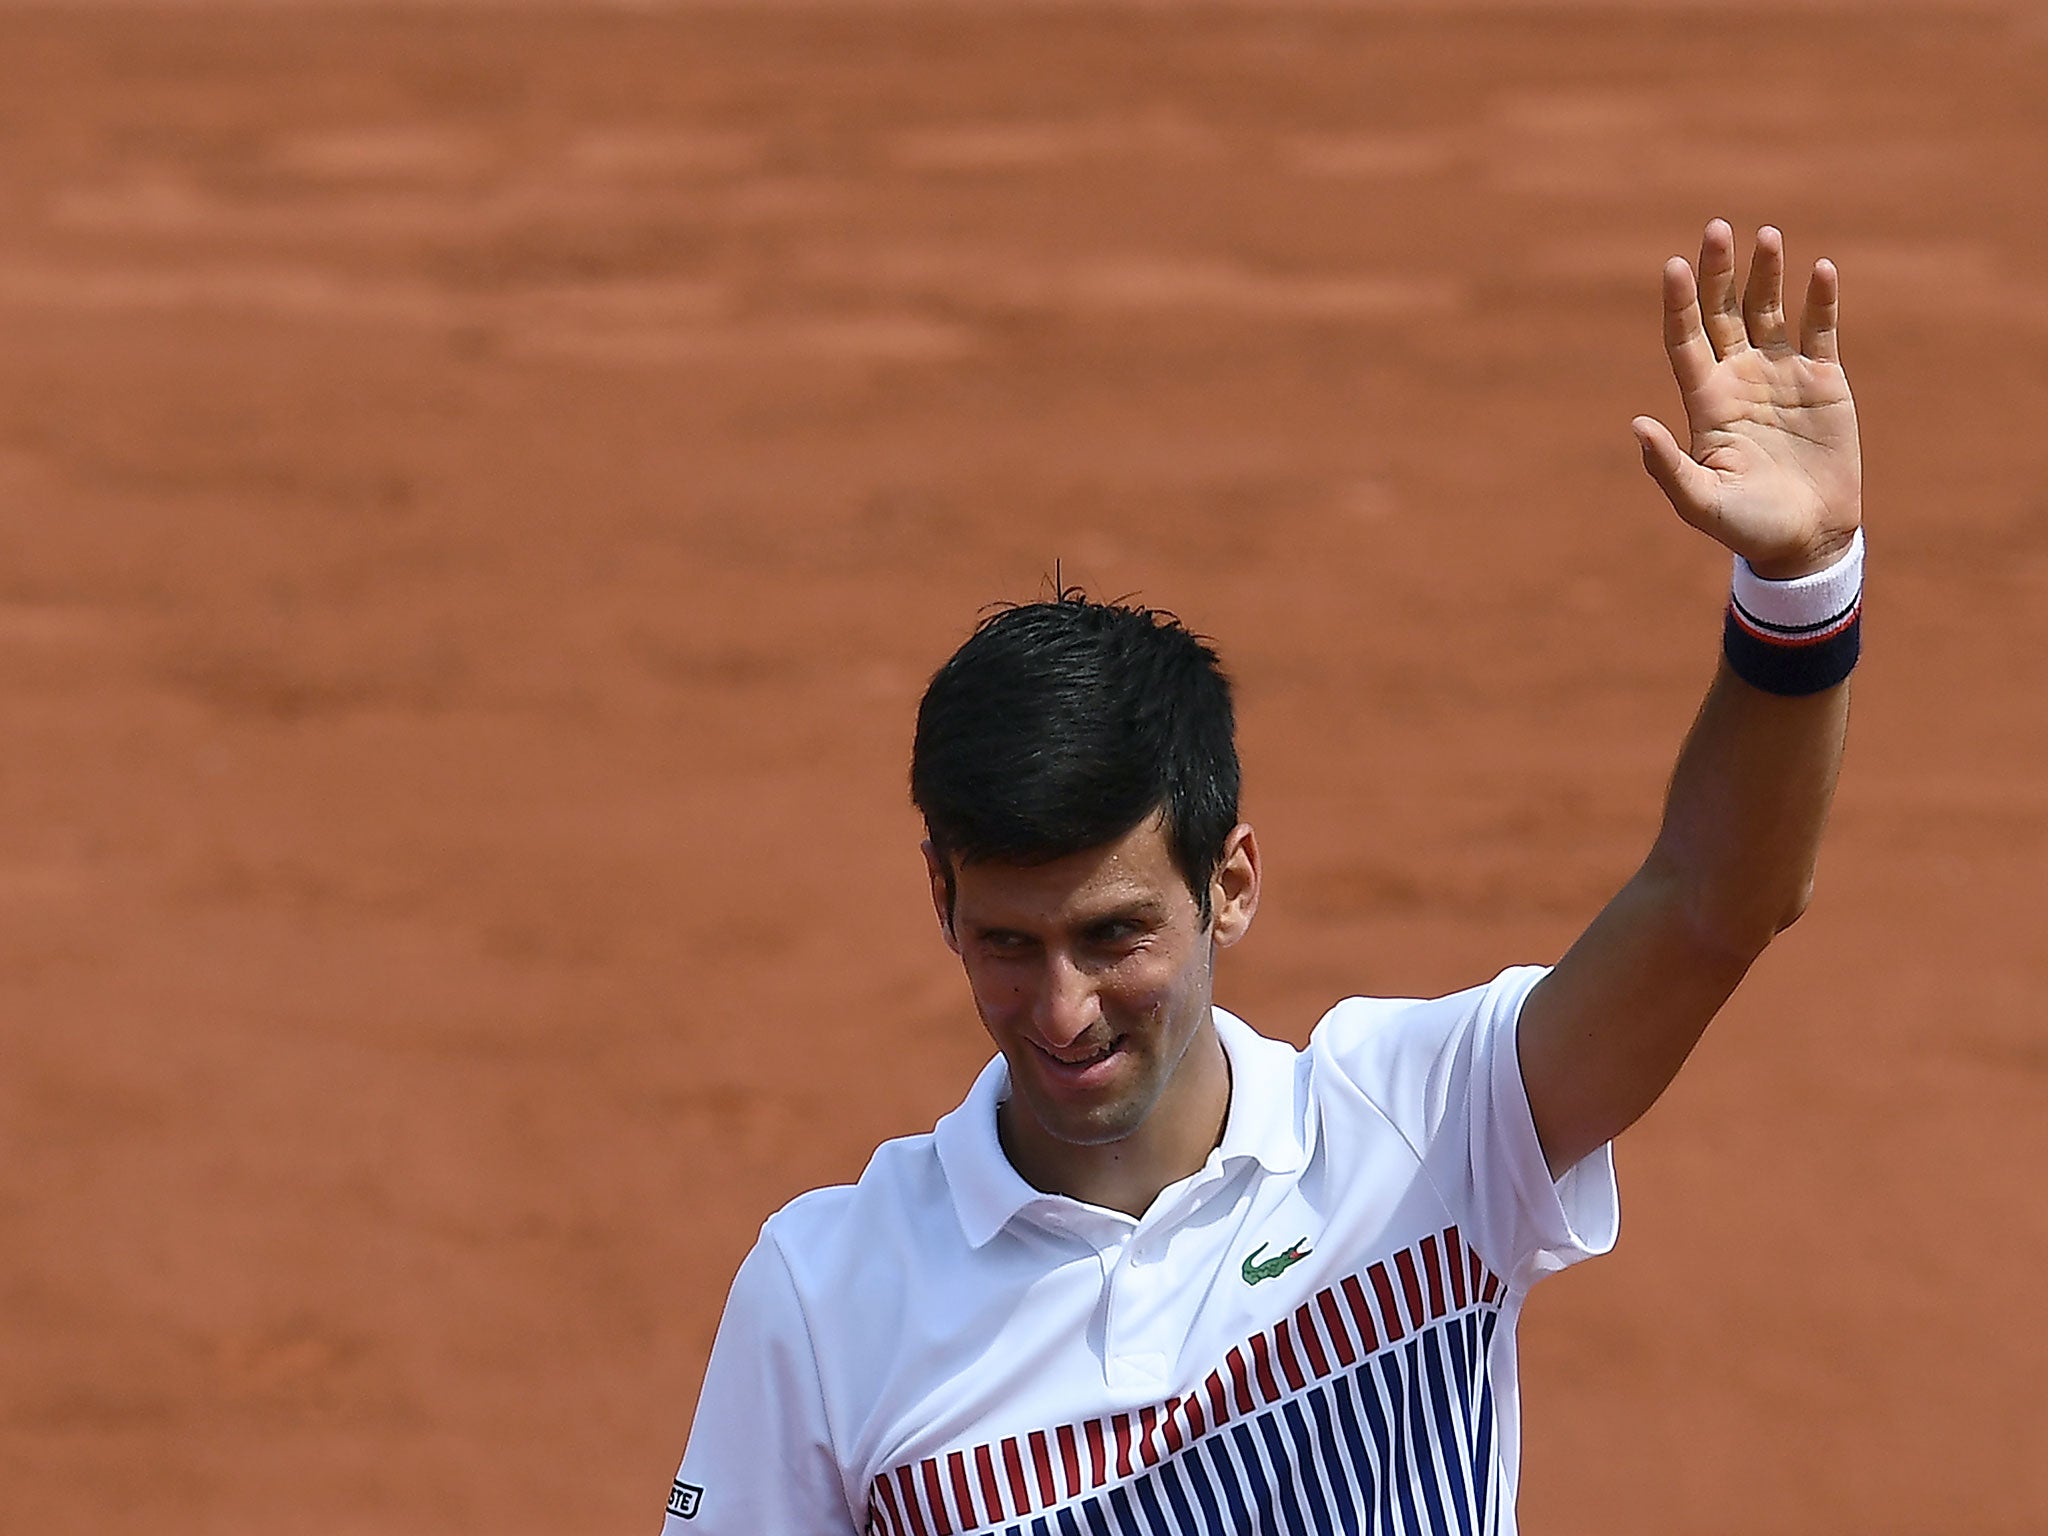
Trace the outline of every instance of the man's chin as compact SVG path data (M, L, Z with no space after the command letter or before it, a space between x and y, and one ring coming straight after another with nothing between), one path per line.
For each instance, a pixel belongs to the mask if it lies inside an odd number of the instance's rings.
M1147 1105L1140 1096L1125 1094L1090 1104L1078 1104L1062 1096L1048 1094L1034 1085L1023 1089L1021 1106L1032 1125L1027 1130L1068 1146L1087 1147L1108 1145L1128 1137L1144 1122Z

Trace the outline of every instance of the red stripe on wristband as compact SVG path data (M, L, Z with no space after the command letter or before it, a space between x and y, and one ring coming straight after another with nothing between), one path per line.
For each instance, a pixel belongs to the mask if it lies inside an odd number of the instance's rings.
M1762 643L1783 647L1793 647L1823 643L1837 636L1860 619L1861 598L1860 593L1845 612L1818 625L1802 628L1771 626L1745 611L1738 599L1730 599L1729 615L1740 626Z

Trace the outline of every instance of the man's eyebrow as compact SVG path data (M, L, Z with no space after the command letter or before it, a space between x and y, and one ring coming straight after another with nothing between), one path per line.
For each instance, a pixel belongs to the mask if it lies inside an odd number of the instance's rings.
M1155 918L1164 913L1166 907L1157 897L1141 896L1090 915L1081 920L1081 927L1092 927L1107 923L1136 918Z
M1155 920L1163 916L1167 905L1155 896L1137 896L1126 901L1084 915L1077 919L1074 926L1085 930L1112 923L1134 919ZM1030 937L1030 930L1019 928L998 920L969 919L962 926L970 933L983 937L1015 934Z

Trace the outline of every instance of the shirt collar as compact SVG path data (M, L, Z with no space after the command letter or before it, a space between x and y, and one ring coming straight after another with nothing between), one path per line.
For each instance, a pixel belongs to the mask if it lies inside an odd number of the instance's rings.
M1219 1007L1211 1013L1231 1071L1231 1095L1223 1135L1207 1166L1227 1167L1244 1160L1253 1160L1268 1172L1283 1175L1298 1173L1308 1160L1313 1138L1306 1089L1296 1069L1299 1054L1287 1043L1269 1039ZM937 1122L933 1144L963 1232L970 1246L978 1249L993 1239L1013 1218L1033 1205L1073 1205L1066 1197L1041 1193L1026 1182L1002 1152L996 1130L996 1108L1010 1091L1007 1063L999 1053L983 1068L963 1102Z

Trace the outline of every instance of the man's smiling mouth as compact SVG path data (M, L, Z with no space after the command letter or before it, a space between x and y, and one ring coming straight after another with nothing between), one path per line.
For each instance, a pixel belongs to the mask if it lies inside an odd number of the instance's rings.
M1059 1066L1077 1070L1092 1066L1106 1060L1122 1047L1123 1039L1119 1036L1098 1047L1079 1053L1061 1053L1041 1045L1037 1047L1042 1053Z

